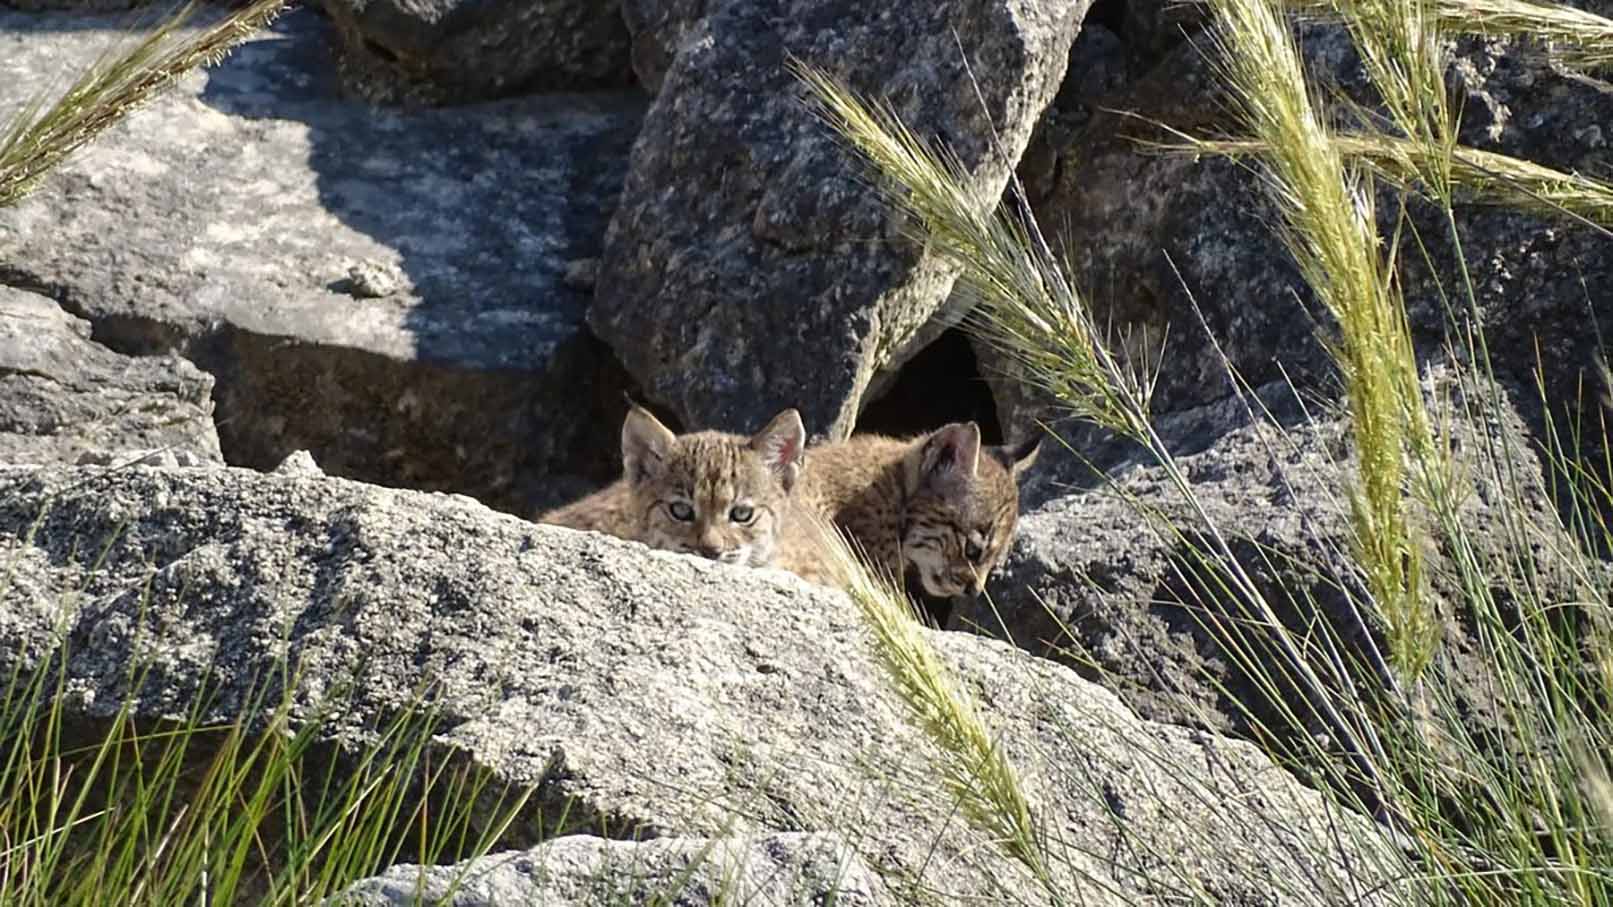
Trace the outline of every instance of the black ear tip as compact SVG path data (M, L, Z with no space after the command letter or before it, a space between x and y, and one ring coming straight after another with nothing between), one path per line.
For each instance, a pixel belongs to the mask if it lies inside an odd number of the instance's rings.
M1007 444L991 448L992 455L1004 466L1016 472L1026 467L1038 455L1043 439L1039 433L1017 444Z
M801 417L799 411L793 407L779 411L769 420L762 430L763 432L774 433L785 431L795 434L805 435L804 421Z

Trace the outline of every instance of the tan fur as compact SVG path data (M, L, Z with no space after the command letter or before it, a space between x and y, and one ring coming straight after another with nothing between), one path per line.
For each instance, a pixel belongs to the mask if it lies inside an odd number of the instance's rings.
M1038 449L1034 443L1015 450L980 446L978 426L971 422L950 424L920 437L902 439L867 434L809 449L801 483L794 493L794 504L829 521L853 538L863 549L869 565L898 579L912 575L928 594L945 597L979 593L1011 543L1018 516L1018 479L1034 460ZM807 578L821 581L821 570L810 539L793 532L783 543L778 564Z
M623 425L622 447L624 477L615 483L580 500L536 517L539 522L604 532L662 549L690 553L727 563L762 566L771 564L789 496L799 475L804 429L796 410L784 410L752 439L710 430L675 436L646 410L634 406Z

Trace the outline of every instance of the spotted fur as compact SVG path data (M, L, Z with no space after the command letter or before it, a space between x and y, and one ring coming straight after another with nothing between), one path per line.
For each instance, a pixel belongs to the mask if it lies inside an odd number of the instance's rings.
M1014 448L981 446L976 423L953 423L917 438L901 439L866 434L810 449L801 487L795 496L800 505L831 521L860 544L870 565L892 577L914 579L927 594L940 597L980 594L992 570L1001 562L1013 537L1019 515L1018 480L1035 459L1040 446L1036 440Z
M622 435L623 478L592 495L538 517L539 522L605 532L662 549L693 554L725 563L764 566L771 564L791 491L798 481L805 432L797 410L784 410L751 439L710 430L676 436L642 407L633 406L624 423Z

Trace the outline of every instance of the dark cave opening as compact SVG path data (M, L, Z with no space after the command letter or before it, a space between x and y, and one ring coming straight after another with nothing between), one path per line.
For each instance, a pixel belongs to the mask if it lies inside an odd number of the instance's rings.
M1126 0L1095 0L1088 9L1083 20L1083 24L1093 24L1102 26L1117 36L1123 38L1127 11Z
M992 392L982 376L968 336L961 328L955 327L947 330L905 364L884 393L864 408L854 428L854 432L870 432L898 436L918 435L950 422L973 420L980 426L983 444L1002 444L1002 433Z

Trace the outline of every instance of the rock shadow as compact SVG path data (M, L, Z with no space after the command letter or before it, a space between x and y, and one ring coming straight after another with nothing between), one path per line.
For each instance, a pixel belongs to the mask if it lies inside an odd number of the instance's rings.
M521 512L544 504L551 475L608 480L599 452L614 447L627 378L610 353L585 327L593 273L646 101L635 94L551 95L440 109L381 109L341 97L335 66L337 38L329 23L311 10L298 8L208 72L200 103L230 119L241 146L227 153L244 198L219 206L241 222L209 225L206 254L222 261L200 294L244 293L250 301L207 300L228 314L193 354L217 379L220 439L230 463L268 469L294 449L309 449L325 471L383 484L470 493L492 506Z
M870 432L898 436L918 435L951 422L974 421L980 426L983 444L1003 444L1003 436L992 391L982 376L973 350L963 327L947 329L904 364L881 395L865 406L854 427L854 433Z

